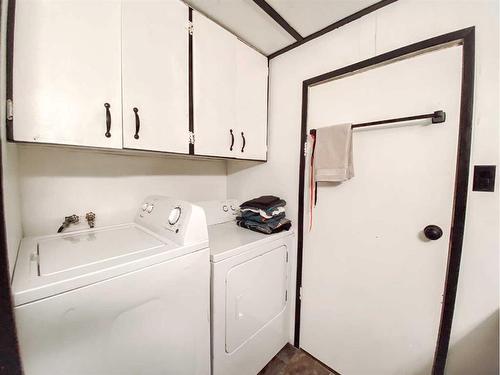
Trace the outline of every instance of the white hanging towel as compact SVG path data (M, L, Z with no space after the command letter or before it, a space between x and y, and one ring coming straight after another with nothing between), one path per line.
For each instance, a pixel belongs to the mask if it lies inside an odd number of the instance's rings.
M317 129L316 132L313 163L314 169L314 178L315 182L342 182L354 177L352 137L352 131L351 124L342 124Z

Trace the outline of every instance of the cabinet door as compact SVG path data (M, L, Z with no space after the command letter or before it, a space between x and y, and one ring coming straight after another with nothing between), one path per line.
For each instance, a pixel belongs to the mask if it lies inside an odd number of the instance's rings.
M267 85L268 69L267 58L239 40L232 34L199 13L194 12L194 109L195 153L199 155L206 155L236 158L265 160L267 151Z
M114 148L122 148L121 93L121 5L120 0L17 0L14 38L13 93L14 110L13 139L17 141L36 142ZM109 103L108 114L104 104Z
M218 25L197 12L193 12L194 33L193 38L193 89L194 111L195 154L215 156L234 157L235 152L231 151L232 137L235 143L232 150L236 149L237 134L236 125L236 79L237 75L236 60L236 49L237 41L236 37Z
M123 45L122 63L123 75L123 139L125 148L140 149L181 153L188 153L189 146L188 99L188 7L180 1L136 0L124 0L123 5L122 41Z
M266 160L267 148L267 98L268 76L268 62L266 57L240 41L238 41L236 48L237 63L236 98L236 119L238 132L237 137L236 158Z

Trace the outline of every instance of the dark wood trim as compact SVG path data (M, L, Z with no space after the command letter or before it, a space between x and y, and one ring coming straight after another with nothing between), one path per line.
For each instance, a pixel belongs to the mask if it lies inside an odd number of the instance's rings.
M189 107L188 109L189 113L189 132L194 133L194 100L193 95L194 91L193 84L193 36L191 32L189 32L188 37L188 83L189 99L188 97ZM188 19L191 24L193 20L193 10L190 6L188 12ZM195 152L194 148L194 144L190 142L189 145L189 154L193 156Z
M13 100L13 70L14 48L14 39L15 17L16 0L8 0L7 21L6 49L6 99L10 99ZM8 140L14 140L13 120L6 120L6 134Z
M253 0L255 4L256 4L276 22L295 39L298 41L302 41L304 39L282 16L271 6L264 0Z
M475 35L475 27L469 27L412 44L336 70L313 77L304 81L302 91L302 108L299 181L297 244L297 290L295 332L295 346L300 347L300 310L301 306L300 295L302 276L304 220L304 201L306 158L304 150L307 134L308 90L312 86L321 84L385 64L390 63L429 51L453 45L463 45L463 60L460 114L453 213L450 237L448 260L440 326L437 335L436 349L433 365L432 375L444 375L452 324L459 274L465 224L470 162L474 87Z
M346 75L350 75L365 69L368 68L372 68L378 65L384 64L392 60L400 59L408 55L420 53L424 50L434 48L440 45L443 45L457 43L461 43L463 39L475 28L471 27L432 38L403 47L362 61L342 68L313 77L304 81L308 86L312 86L327 82L334 79L338 79Z
M267 161L269 153L269 118L270 98L270 62L268 59L267 64L267 69L268 67L267 74L267 85L266 96L267 94L266 101L266 161Z
M307 137L308 95L308 85L303 81L302 90L302 102L301 125L301 139L299 147L300 156L299 173L299 186L298 213L297 250L296 290L295 324L294 333L294 344L298 349L300 346L300 333L301 311L301 294L302 278L303 256L304 214L305 172L306 168L305 165L306 161L305 148Z
M475 59L475 30L471 27L463 37L462 76L458 145L453 210L454 210L451 228L449 254L439 332L432 373L434 375L444 374L451 333L457 291L465 227L470 161L473 114Z
M310 35L303 38L303 39L283 48L269 55L268 58L272 59L282 54L300 46L303 44L308 42L345 25L358 19L379 9L393 3L398 0L382 0L336 22Z
M17 337L10 286L11 278L9 266L6 221L7 221L4 203L3 158L0 152L0 374L13 375L23 375L22 365ZM15 0L11 0L8 5L7 16L7 24L6 47L7 51L6 62L6 72L7 76L6 91L6 98L12 98L12 74L13 42ZM12 122L7 122L7 135L12 137ZM3 1L0 0L0 18L2 17ZM6 147L0 138L0 148Z

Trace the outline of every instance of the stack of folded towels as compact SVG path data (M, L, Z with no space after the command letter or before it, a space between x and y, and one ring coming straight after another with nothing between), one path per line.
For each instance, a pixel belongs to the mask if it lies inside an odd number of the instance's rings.
M285 208L286 202L278 197L270 195L272 196L263 196L247 201L240 205L241 216L237 217L237 225L254 231L269 234L280 232L284 230L289 230L291 226L291 222L285 216Z

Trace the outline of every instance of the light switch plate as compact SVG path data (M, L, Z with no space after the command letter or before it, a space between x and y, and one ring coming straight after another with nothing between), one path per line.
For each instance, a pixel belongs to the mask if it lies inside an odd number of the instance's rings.
M496 165L478 165L474 167L473 191L494 192L495 184Z

